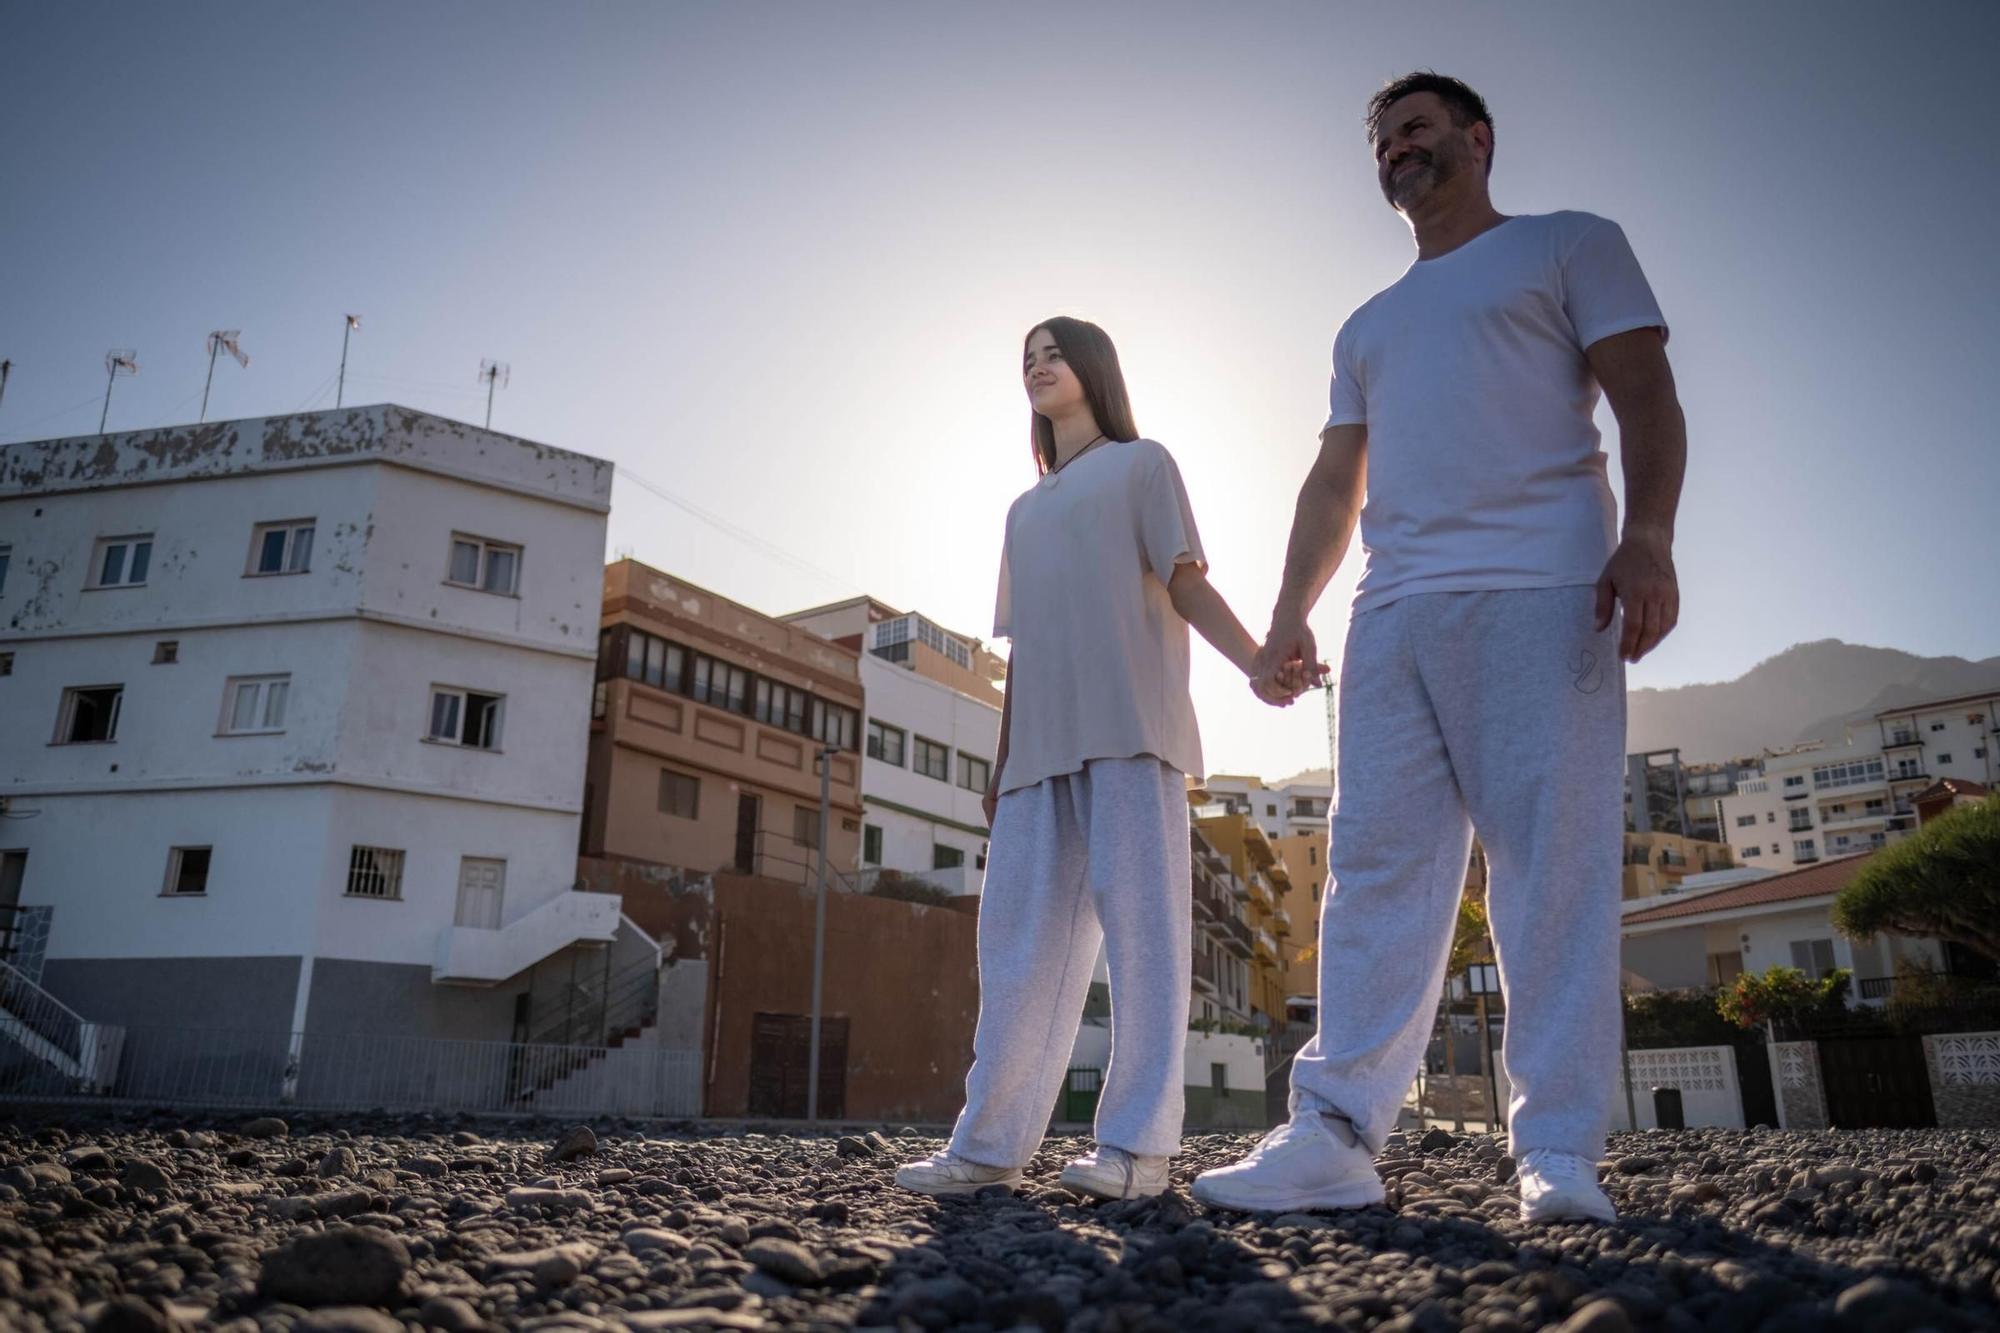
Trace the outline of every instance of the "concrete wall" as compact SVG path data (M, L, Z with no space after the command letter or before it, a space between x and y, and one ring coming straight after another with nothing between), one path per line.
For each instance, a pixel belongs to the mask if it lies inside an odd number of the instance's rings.
M2000 1031L1924 1036L1923 1041L1938 1126L1942 1128L2000 1128Z
M1781 1127L1792 1130L1823 1130L1830 1126L1816 1041L1773 1043L1770 1049L1778 1096Z
M1656 988L1664 990L1706 986L1707 970L1704 926L1695 925L1626 936L1621 940L1621 964L1624 970L1642 978Z
M1184 1049L1184 1126L1189 1133L1258 1128L1266 1127L1265 1080L1260 1042L1247 1036L1189 1032ZM1087 1022L1080 1026L1072 1046L1068 1067L1106 1071L1110 1065L1111 1031L1107 1025ZM1225 1093L1218 1095L1214 1088L1212 1065L1223 1065ZM1063 1114L1058 1102L1056 1116Z
M961 1108L978 1005L975 918L951 910L845 893L828 894L823 1014L849 1019L845 1111L850 1119L950 1122ZM705 1047L709 1062L704 1104L710 1116L747 1115L753 1025L756 1012L810 1014L814 900L808 891L719 874L716 878Z
M1681 1092L1683 1117L1688 1128L1745 1128L1740 1080L1733 1048L1726 1046L1701 1047L1633 1050L1628 1053L1632 1075L1632 1101L1640 1129L1659 1128L1652 1094L1655 1088L1675 1088ZM1612 1129L1620 1131L1633 1128L1628 1118L1623 1071L1621 1067L1618 1094L1614 1100Z
M180 957L85 958L51 959L46 965L41 984L56 997L89 1020L137 1029L225 1029L287 1032L293 1011L300 961L297 956L186 956Z

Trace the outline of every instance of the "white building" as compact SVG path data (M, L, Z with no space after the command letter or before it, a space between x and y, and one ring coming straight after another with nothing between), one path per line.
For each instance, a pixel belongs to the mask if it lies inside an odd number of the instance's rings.
M865 810L860 862L864 878L873 881L884 869L930 883L956 895L976 895L982 890L989 835L982 806L998 747L1005 663L977 640L946 630L920 615L900 611L865 597L793 614L782 619L860 651L865 702L862 801Z
M1741 864L1780 869L1880 847L1917 827L1913 798L1932 783L1949 777L1993 786L2000 774L1994 748L2000 741L2000 691L1883 711L1841 746L1811 744L1765 756L1762 776L1738 782L1736 794L1721 799L1722 832Z
M612 465L599 460L388 405L14 445L0 450L0 851L21 909L46 915L40 983L87 1019L133 1027L385 1033L505 1040L522 1034L538 992L530 970L582 942L608 941L619 926L617 897L573 892Z
M1218 774L1207 777L1203 784L1212 802L1218 803L1230 812L1249 815L1271 839L1326 833L1333 786L1329 783L1295 783L1272 787L1256 776Z

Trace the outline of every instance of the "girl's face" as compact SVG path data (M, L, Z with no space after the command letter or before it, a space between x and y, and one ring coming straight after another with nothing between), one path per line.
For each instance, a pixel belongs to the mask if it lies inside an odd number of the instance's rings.
M1059 349L1053 336L1046 328L1036 328L1030 336L1024 357L1024 384L1033 412L1052 419L1065 417L1087 408L1083 387Z

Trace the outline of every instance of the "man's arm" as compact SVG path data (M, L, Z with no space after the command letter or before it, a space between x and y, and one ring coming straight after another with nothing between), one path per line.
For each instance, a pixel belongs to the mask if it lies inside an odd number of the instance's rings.
M1686 460L1686 429L1660 329L1641 328L1603 338L1586 349L1585 356L1619 423L1621 463L1626 482L1625 515L1621 540L1597 583L1596 622L1600 630L1610 624L1614 600L1622 606L1624 617L1619 652L1626 661L1638 662L1671 632L1678 620L1679 596L1671 549Z
M1259 697L1294 697L1318 671L1317 647L1306 618L1343 558L1359 517L1366 486L1366 426L1340 424L1322 432L1320 452L1299 493L1281 587L1273 613L1270 632L1257 655L1254 674ZM1301 664L1297 672L1282 682L1279 675L1293 662Z

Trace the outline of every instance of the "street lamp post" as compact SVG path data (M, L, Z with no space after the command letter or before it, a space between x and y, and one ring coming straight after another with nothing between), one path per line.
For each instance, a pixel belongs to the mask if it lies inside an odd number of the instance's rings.
M818 828L817 873L813 966L811 988L811 1016L807 1100L807 1118L810 1123L818 1121L820 1077L823 967L824 959L828 843L830 816L830 778L832 757L839 752L837 746L823 745L818 751L820 774L820 804Z

